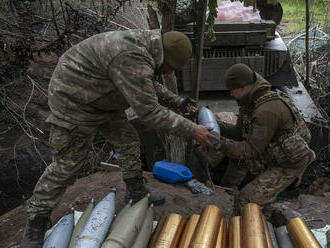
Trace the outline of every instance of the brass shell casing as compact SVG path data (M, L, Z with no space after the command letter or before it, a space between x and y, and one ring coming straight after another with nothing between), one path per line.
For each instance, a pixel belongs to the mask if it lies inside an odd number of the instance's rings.
M248 203L243 207L242 216L242 247L245 248L267 248L267 243L264 229L263 218L260 208L257 204L253 203Z
M274 248L272 239L271 238L270 232L268 226L266 218L263 216L262 216L264 227L265 234L266 238L267 246L269 248Z
M313 234L307 226L303 219L299 218L292 218L287 225L287 228L291 238L296 247L303 248L321 248L321 246L314 236Z
M180 236L182 232L184 225L184 219L181 215L173 213L167 216L162 229L155 243L151 248L176 248L178 244Z
M219 229L218 228L218 233L216 241L215 248L226 248L227 240L227 223L225 219L223 217L220 222Z
M167 216L162 216L159 221L150 239L148 244L148 248L150 248L154 247L155 243L156 242L163 227Z
M218 230L220 221L222 217L223 213L222 212L217 206L213 205L207 205L203 210L198 223L191 242L189 246L189 248L213 248L215 244Z
M187 223L186 224L182 235L180 241L178 248L188 248L193 236L195 230L197 226L200 216L201 215L194 214L192 215L191 215Z
M233 217L232 217L230 222L229 229L228 248L241 248L241 216L235 216Z

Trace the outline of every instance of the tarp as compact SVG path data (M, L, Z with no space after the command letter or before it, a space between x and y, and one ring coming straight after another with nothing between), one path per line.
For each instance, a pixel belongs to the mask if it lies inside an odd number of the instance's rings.
M327 239L327 235L326 235L327 233L330 229L330 225L326 225L325 227L318 229L313 229L311 230L313 233L315 237L319 242L322 247L323 248L327 248L328 246L327 247L328 242ZM330 244L330 239L329 242Z

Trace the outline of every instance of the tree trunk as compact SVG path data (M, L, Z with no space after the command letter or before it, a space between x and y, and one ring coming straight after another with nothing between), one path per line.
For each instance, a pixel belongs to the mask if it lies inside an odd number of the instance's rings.
M174 29L175 17L175 12L177 0L158 0L158 4L162 17L162 31L163 33Z
M309 21L310 23L309 19L310 15L309 14L309 0L305 0L306 8L306 28L305 45L305 51L306 59L305 57L306 65L306 72L305 85L306 89L310 89L309 78Z

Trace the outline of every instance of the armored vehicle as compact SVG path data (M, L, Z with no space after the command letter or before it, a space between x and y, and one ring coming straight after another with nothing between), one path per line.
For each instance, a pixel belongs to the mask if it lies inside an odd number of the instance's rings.
M270 15L263 14L270 11L267 2L259 6L261 7L260 15L266 18L259 21L221 22L215 22L214 27L216 40L211 41L205 37L203 52L200 91L205 91L226 90L224 83L222 79L225 71L232 65L238 63L245 63L268 80L275 86L297 86L298 84L290 59L287 48L281 37L276 31L276 25L280 22L282 14L282 9L279 3L272 8L276 14ZM192 60L184 69L179 77L183 90L187 91L191 90L191 78L193 67ZM196 25L193 21L184 25L177 25L176 29L185 33L191 40L194 45L196 42ZM264 1L260 0L262 4Z
M239 63L244 63L267 79L273 86L282 90L291 96L302 113L306 121L310 127L317 146L325 146L328 144L329 130L327 123L312 100L293 67L287 47L276 29L281 20L283 12L282 8L279 2L266 0L255 0L254 5L260 12L261 20L257 21L223 22L215 22L214 27L216 41L210 41L206 36L207 26L206 29L201 64L201 72L199 88L199 92L207 92L210 94L221 91L226 91L225 83L223 79L224 74L227 69L234 64ZM191 17L195 14L193 8L190 9L191 18L181 18L176 23L176 30L184 32L191 40L194 46L198 42L196 21ZM178 82L178 88L187 93L193 89L191 85L195 58L193 57L183 70L177 74ZM221 103L222 106L231 106L227 103ZM222 108L221 111L229 111ZM203 93L200 99L203 100ZM252 2L246 0L243 2ZM180 0L178 4L180 7Z

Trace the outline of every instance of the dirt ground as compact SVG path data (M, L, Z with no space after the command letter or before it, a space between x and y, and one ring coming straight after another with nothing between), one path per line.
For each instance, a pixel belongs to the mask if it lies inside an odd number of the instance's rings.
M275 209L282 211L289 218L298 217L302 217L307 223L310 228L322 228L326 225L330 225L330 193L328 192L321 196L310 195L304 194L299 195L296 199L288 200L290 201L279 202L274 204ZM275 220L274 219L273 224L275 225L277 224Z
M208 196L201 194L193 194L185 186L178 184L175 185L163 183L154 178L151 173L145 173L144 175L148 182L147 185L151 192L160 192L166 196L166 204L154 208L154 220L159 220L160 217L172 213L176 213L182 215L187 220L191 214L200 214L206 205L213 204L217 206L223 211L224 215L227 219L232 215L233 205L233 196L216 186L214 195ZM52 223L56 223L62 216L70 212L72 207L79 211L83 211L92 198L97 202L101 200L110 191L112 187L116 187L117 191L116 196L116 211L120 210L124 205L125 185L121 179L121 172L99 172L92 175L77 180L75 184L68 188L61 201L52 214ZM26 203L16 208L0 217L0 248L10 248L19 247L19 243L21 239L26 219Z

